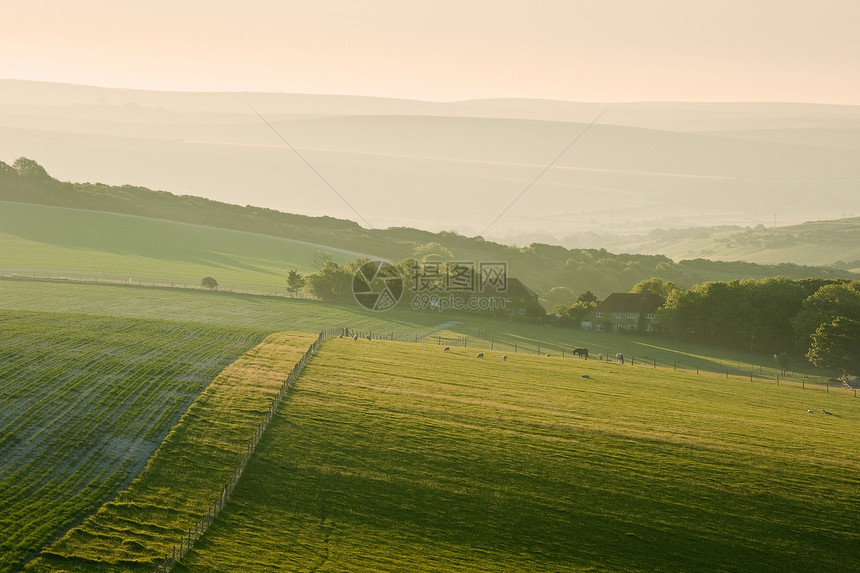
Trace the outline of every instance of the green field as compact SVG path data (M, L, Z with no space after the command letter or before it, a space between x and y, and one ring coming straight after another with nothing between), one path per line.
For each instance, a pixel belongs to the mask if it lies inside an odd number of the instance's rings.
M313 332L344 328L405 341L421 341L455 345L464 343L469 347L500 350L509 353L568 354L573 347L584 346L589 348L594 359L599 353L612 358L618 351L642 366L656 362L659 368L695 370L748 378L752 369L756 377L776 384L777 371L772 355L728 350L652 337L632 336L539 325L465 313L414 312L397 308L386 312L370 312L355 304L339 304L279 297L251 296L216 292L136 287L56 281L33 281L20 279L0 279L0 308L163 319L230 326ZM836 373L815 368L802 357L798 356L792 361L786 382L824 387L826 379Z
M141 470L149 457L196 396L236 357L262 340L265 332L255 329L105 317L0 310L0 571L11 571L46 543L111 498Z
M256 234L119 214L7 202L0 202L0 270L17 273L121 281L199 286L202 277L213 276L224 289L244 290L249 289L287 294L286 279L289 268L294 268L303 273L311 271L314 253L320 248L329 251L335 261L342 263L353 260L361 254L298 241Z
M268 337L225 369L199 396L172 429L143 471L128 488L40 554L26 569L32 571L151 571L155 563L165 556L219 495L224 485L232 476L260 423L282 386L289 372L317 336L308 334L276 333Z
M847 394L826 393L599 362L517 354L504 361L495 350L476 360L474 350L395 342L336 340L326 342L288 395L248 467L230 505L183 562L180 571L663 571L853 571L860 569L860 446L854 436L860 420L860 402Z

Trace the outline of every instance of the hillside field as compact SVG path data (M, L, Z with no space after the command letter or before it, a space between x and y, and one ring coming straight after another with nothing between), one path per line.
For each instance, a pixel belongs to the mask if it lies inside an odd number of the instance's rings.
M137 475L169 430L197 396L231 361L264 338L264 330L120 318L0 310L0 571L12 571L39 548L112 497Z
M215 277L221 288L287 294L286 276L291 267L303 273L311 271L314 253L319 249L329 251L336 262L344 263L362 255L357 252L346 251L321 245L257 234L127 215L0 201L0 244L3 248L0 271L79 278L141 282L153 282L198 287L203 276Z
M860 418L860 403L850 395L809 391L598 362L509 354L505 362L498 351L486 351L483 361L470 349L352 339L327 341L293 387L252 459L230 505L176 570L192 572L285 570L296 571L851 571L860 569L860 519L856 510L860 497L860 447L854 437Z
M563 354L569 358L571 348L582 346L589 348L593 358L602 352L607 359L620 352L640 365L655 364L661 368L705 371L749 379L750 373L775 384L778 371L772 355L723 349L647 336L632 336L539 325L469 313L414 311L397 308L384 312L369 312L356 304L342 304L280 297L252 296L221 292L54 281L37 281L0 278L0 309L39 311L131 317L283 331L321 332L347 328L354 332L403 341L419 341L500 350L508 353ZM794 356L787 376L780 381L824 387L827 379L837 373L813 367L803 356Z
M151 571L155 563L161 560L218 497L224 485L233 475L259 425L284 383L288 374L317 336L303 333L275 333L244 354L223 371L199 396L172 429L139 476L124 491L45 550L27 567L27 571Z

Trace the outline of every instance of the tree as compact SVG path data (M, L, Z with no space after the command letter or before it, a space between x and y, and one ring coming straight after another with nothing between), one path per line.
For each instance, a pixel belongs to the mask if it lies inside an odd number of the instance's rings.
M202 278L200 285L204 288L214 290L218 288L217 280L210 276Z
M47 180L51 179L45 169L35 161L24 157L20 157L13 163L12 167L23 177L43 180Z
M586 291L580 294L577 298L575 302L578 303L593 303L596 305L599 301L596 295L590 290L586 290Z
M860 280L847 284L841 283L824 285L803 301L800 309L792 323L798 348L802 350L808 349L811 343L811 337L822 324L831 322L836 318L841 316L855 320L860 320Z
M451 262L454 258L452 251L443 245L437 242L429 242L415 248L412 253L412 257L416 258L422 262L432 261L445 262Z
M586 301L578 300L566 310L566 315L569 321L573 323L575 326L579 327L583 318L592 310L597 307L597 302L593 301Z
M860 374L860 321L845 317L837 317L833 322L821 324L812 335L812 343L806 356L815 366L841 369L843 374Z
M575 299L575 294L570 288L563 286L557 286L549 289L545 296L546 301L554 308L559 305L563 305L566 309Z
M305 278L299 273L294 269L290 269L288 273L287 282L288 289L292 292L294 297L296 296L299 290L303 289L306 283Z
M631 289L631 293L653 294L657 294L661 296L665 299L668 299L670 293L674 290L678 289L677 285L673 282L658 278L652 276L652 278L639 281Z
M305 276L305 289L313 296L323 301L340 302L347 302L352 299L352 274L348 269L330 260L320 269Z
M315 251L312 263L313 268L318 271L322 269L325 265L333 260L330 252L320 249Z

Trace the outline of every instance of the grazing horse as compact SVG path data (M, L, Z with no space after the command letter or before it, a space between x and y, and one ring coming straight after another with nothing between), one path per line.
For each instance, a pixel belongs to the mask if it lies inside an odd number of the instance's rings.
M616 353L616 363L624 364L624 359L623 354L619 352L620 353Z
M477 354L476 358L484 358L484 354L485 353L481 352Z
M580 359L584 359L587 360L589 355L588 350L588 349L580 347L573 350L573 354L578 356Z

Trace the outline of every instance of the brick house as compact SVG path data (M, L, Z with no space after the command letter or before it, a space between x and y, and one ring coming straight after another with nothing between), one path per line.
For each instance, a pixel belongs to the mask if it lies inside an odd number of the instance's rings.
M665 301L663 297L657 294L639 293L613 293L600 303L582 319L581 326L583 330L593 330L599 332L654 332L654 319L656 310L662 306Z

